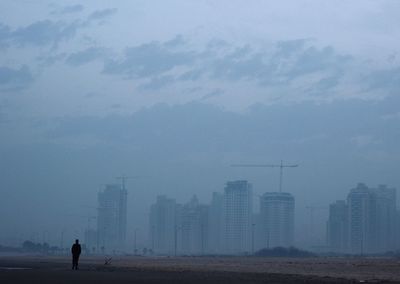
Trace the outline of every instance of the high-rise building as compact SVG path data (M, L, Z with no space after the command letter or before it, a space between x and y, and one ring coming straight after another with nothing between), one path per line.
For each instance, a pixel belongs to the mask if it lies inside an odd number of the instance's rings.
M261 232L264 247L288 247L293 245L294 241L294 214L295 202L294 198L290 193L280 192L269 192L260 197L260 220L262 229Z
M397 248L396 243L396 203L397 197L395 188L389 188L385 185L380 185L375 189L373 190L376 197L376 233L377 231L375 251L380 252L384 252L396 249Z
M349 220L349 252L358 254L383 252L394 249L396 245L396 190L382 185L377 188L368 188L364 183L359 183L356 188L352 188L348 196Z
M373 244L373 238L372 236L374 232L372 230L373 198L369 189L365 184L359 183L356 188L351 189L347 199L349 208L349 248L351 253L362 254L369 251Z
M180 211L174 199L171 199L165 196L158 196L156 203L151 206L150 213L150 222L149 226L150 234L151 246L153 250L156 254L160 254L171 255L175 254L178 244L178 225L179 221L177 212Z
M96 230L88 228L88 229L85 230L84 239L84 244L88 253L96 253L99 248L98 247L98 234Z
M253 214L252 227L252 253L254 253L261 249L263 249L267 247L265 237L264 231L265 229L262 216L260 212L258 212Z
M244 180L239 181L233 181L227 182L224 192L223 224L224 228L223 246L225 253L238 254L251 252L251 234L252 218L253 214L252 209L252 189L251 184Z
M223 223L223 194L217 192L213 192L212 198L209 210L208 219L208 252L213 254L217 254L222 252L222 247L223 241L222 239L224 230Z
M194 197L187 203L183 205L180 214L180 221L179 228L180 236L179 249L179 253L183 254L187 254L194 255L204 254L207 248L208 241L207 237L208 225L208 214L209 206L200 204L196 196L192 196Z
M395 241L394 246L396 250L399 250L400 246L400 210L396 210L395 227L395 231L394 235L395 237Z
M104 251L113 252L123 251L125 248L127 225L127 191L119 185L114 184L106 185L105 189L98 194L98 211L97 224L98 240L99 246L103 248Z
M347 252L348 246L348 207L345 200L339 200L329 206L329 218L327 224L327 242L330 252L343 253Z

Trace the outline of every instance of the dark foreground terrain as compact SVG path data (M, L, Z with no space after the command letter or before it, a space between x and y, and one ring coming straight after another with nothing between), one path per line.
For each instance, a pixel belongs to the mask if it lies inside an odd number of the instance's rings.
M302 271L291 270L289 265L297 265L296 262L301 263L303 267L307 260L277 260L279 261L246 258L153 258L127 257L113 260L111 264L105 266L102 258L83 259L79 271L72 271L70 265L69 258L61 257L43 257L20 256L16 257L0 257L0 283L77 283L110 283L114 284L125 283L208 283L228 284L243 283L361 283L400 283L395 280L390 281L383 277L372 279L351 278L351 274L346 277L331 277L328 272L325 276L311 267ZM266 269L259 269L264 265L271 267L268 263L280 263L281 266L288 265L287 272L273 272ZM313 266L316 264L308 263Z

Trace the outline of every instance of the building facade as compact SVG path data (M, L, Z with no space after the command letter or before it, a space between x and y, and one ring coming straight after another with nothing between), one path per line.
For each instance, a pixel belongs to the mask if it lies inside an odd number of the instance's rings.
M225 253L232 254L240 254L249 253L251 250L251 237L252 215L253 215L252 208L252 188L251 184L244 180L239 181L233 181L227 182L224 192L223 211L223 224L224 228L223 237L223 248Z
M348 207L345 200L339 200L329 206L329 218L327 224L327 243L329 251L337 253L343 253L347 252L348 248Z
M179 228L180 235L179 250L179 254L194 255L199 255L203 254L207 251L208 243L208 214L209 206L200 204L196 196L192 196L194 197L187 203L182 206Z
M261 196L260 201L260 215L261 237L261 245L266 248L278 247L289 247L294 245L294 217L295 199L290 193L280 192L268 192Z
M327 243L331 251L341 253L362 254L381 253L397 249L397 231L396 216L397 212L396 207L396 189L381 185L376 188L370 188L360 182L355 188L351 189L347 197L347 204L343 201L338 201L330 206L330 213L327 225Z
M174 255L176 252L178 244L178 222L179 222L177 213L179 210L175 200L162 195L157 197L156 203L151 206L150 211L150 220L149 224L151 247L153 251L157 254L166 255Z
M217 254L221 252L223 241L223 234L224 230L223 221L223 210L224 198L222 193L214 192L212 196L211 205L210 203L208 218L208 244L207 248L208 248L207 252L213 254Z
M374 243L374 233L373 228L375 221L373 217L375 215L374 208L374 199L371 191L365 184L359 183L356 188L351 189L347 199L349 210L349 249L352 254L363 254L371 251Z
M113 184L108 184L104 190L98 193L98 212L97 221L98 243L102 250L108 252L116 252L125 251L127 226L127 191L119 185Z

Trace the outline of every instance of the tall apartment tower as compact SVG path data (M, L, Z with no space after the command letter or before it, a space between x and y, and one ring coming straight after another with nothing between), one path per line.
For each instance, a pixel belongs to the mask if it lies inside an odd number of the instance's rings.
M103 191L98 193L98 208L97 229L99 241L98 242L100 247L102 247L105 251L112 252L123 251L125 248L127 225L127 190L119 185L113 184L108 184Z
M204 254L206 252L208 243L208 214L209 206L200 204L196 196L192 196L194 197L187 203L183 205L180 214L180 221L179 228L180 236L179 249L179 253L194 255Z
M223 241L225 253L236 254L247 253L251 251L251 237L252 215L253 215L252 208L252 189L251 184L244 180L239 181L233 181L227 182L224 192L223 224L224 228L224 234Z
M329 211L329 218L327 224L327 244L330 251L338 253L346 253L348 248L348 207L345 200L339 200L334 203L330 204Z
M397 248L396 243L397 239L396 234L396 217L397 219L396 212L396 188L390 188L385 185L380 185L375 189L373 190L376 197L376 229L377 233L375 250L378 252L384 252L396 249Z
M177 233L178 227L177 229L178 219L177 221L178 213L177 215L178 208L175 200L162 195L157 197L156 203L151 206L150 213L150 220L149 224L151 247L156 254L173 255L177 246Z
M223 194L216 192L214 192L212 196L211 205L210 203L208 218L208 252L212 254L217 254L222 252L223 236L224 229L223 224L223 205L224 201Z
M347 199L349 208L349 248L351 253L358 254L362 254L369 251L373 243L372 216L374 202L370 191L368 187L363 183L359 183L356 188L351 189Z
M383 252L394 249L396 244L395 236L396 234L396 190L382 185L377 188L368 188L364 183L359 183L356 188L352 188L348 196L349 220L349 248L351 253L359 254Z
M260 206L261 238L262 245L265 247L278 247L276 246L287 247L292 246L294 242L294 217L295 199L290 193L280 192L267 192L260 199Z

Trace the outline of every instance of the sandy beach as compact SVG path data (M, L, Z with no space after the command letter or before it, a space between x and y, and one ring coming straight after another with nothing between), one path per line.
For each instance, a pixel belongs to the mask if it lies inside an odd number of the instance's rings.
M243 257L114 257L110 265L104 265L104 257L82 257L79 271L72 271L69 257L27 256L2 256L0 260L0 283L143 283L249 283L378 283L400 283L399 264L398 260L373 258L369 259L322 258L300 259L283 259Z

